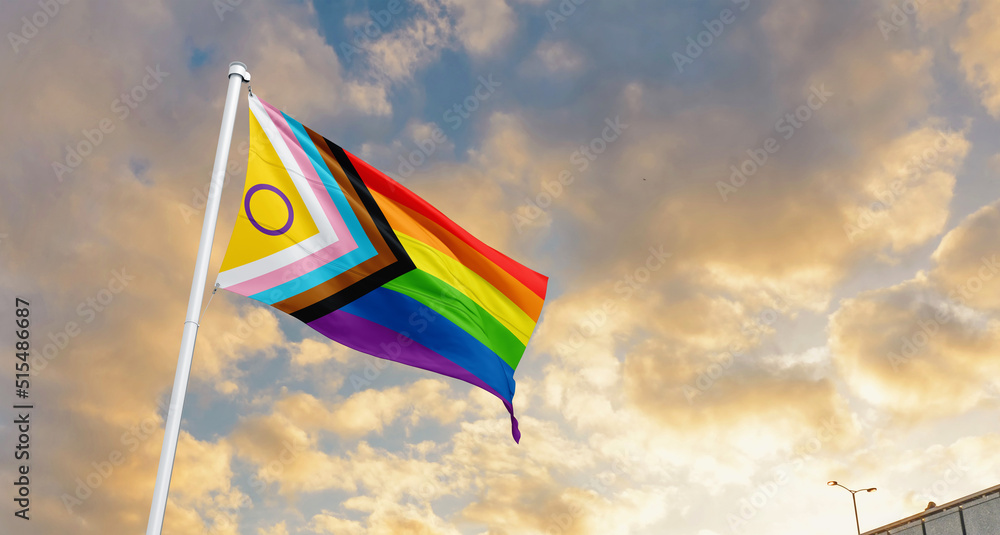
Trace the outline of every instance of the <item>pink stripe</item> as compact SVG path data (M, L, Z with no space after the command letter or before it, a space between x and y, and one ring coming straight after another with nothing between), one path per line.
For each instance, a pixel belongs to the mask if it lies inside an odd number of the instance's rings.
M300 260L282 267L274 271L226 288L226 290L248 297L275 287L312 271L335 260L357 248L355 244L350 250L344 251L344 241L340 241L306 257Z
M324 184L314 169L311 161L300 145L298 140L280 112L265 102L260 100L280 133L285 143L292 153L318 201L331 224L341 241L349 241L351 245L350 250L356 249L356 244L346 226L342 217L333 202Z
M270 289L296 278L333 261L357 248L357 244L348 230L344 221L307 156L282 115L275 109L261 99L260 101L280 133L284 142L294 157L339 238L338 242L297 261L271 272L232 286L225 289L236 293L248 296Z

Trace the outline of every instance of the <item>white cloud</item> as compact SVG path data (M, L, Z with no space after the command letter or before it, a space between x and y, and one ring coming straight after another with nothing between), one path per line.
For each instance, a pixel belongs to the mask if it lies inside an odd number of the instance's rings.
M551 72L575 72L579 70L583 67L585 60L578 50L570 43L565 41L557 41L553 42L542 42L536 49L535 54L540 60L545 69Z
M975 0L969 3L970 13L966 20L964 29L952 40L952 47L961 57L960 63L968 83L979 92L983 106L995 118L1000 118L1000 69L994 60L1000 52L1000 32L994 22L1000 17L1000 4L987 0Z
M458 38L469 52L474 56L493 55L499 53L506 40L510 38L516 27L512 11L505 0L442 0L454 15L457 21L455 28Z

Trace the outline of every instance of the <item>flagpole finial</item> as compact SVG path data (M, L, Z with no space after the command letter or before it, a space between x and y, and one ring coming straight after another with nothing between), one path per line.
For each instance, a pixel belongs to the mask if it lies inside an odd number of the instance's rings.
M248 70L246 65L241 62L235 61L230 64L229 72L229 76L236 74L240 75L244 82L250 82L251 76Z

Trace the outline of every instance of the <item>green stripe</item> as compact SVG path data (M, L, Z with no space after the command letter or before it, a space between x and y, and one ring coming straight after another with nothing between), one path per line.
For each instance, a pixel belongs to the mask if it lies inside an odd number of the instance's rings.
M516 368L525 350L525 345L492 315L455 288L419 269L408 272L385 284L385 288L407 295L433 310L473 336L505 361L512 369Z

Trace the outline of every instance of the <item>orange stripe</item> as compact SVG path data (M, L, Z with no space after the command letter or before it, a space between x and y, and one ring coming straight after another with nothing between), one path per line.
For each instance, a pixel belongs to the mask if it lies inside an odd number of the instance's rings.
M485 244L439 211L426 201L349 152L344 151L370 191L377 191L393 201L414 211L435 222L448 232L458 237L473 249L510 274L522 284L544 299L548 278L522 265L505 255Z
M430 246L453 258L473 271L507 297L535 321L539 319L544 299L536 294L509 273L474 249L461 239L434 222L420 214L387 198L374 190L369 190L378 203L390 225L396 230Z

